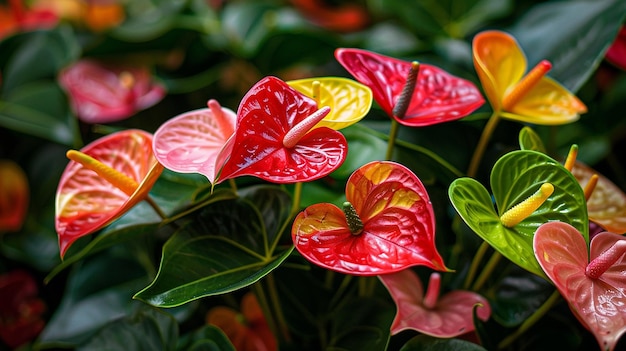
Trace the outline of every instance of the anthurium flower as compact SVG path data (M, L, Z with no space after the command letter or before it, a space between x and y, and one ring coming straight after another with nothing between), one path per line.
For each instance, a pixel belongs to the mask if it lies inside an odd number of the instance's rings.
M458 290L452 291L440 296L441 277L439 273L432 273L426 293L419 278L415 272L410 269L405 269L396 273L379 275L379 278L390 294L396 305L397 311L391 327L391 334L394 335L409 329L415 330L421 333L441 338L452 338L470 332L474 330L473 313L474 308L478 307L476 311L478 318L485 321L491 316L491 309L487 299L474 292Z
M495 30L480 32L473 38L473 59L475 67L486 95L494 111L501 117L522 122L545 125L557 125L572 122L578 119L580 114L586 112L586 106L573 94L554 80L546 76L547 72L551 69L551 63L545 60L526 73L527 65L526 58L514 37L507 33Z
M206 315L206 320L207 324L214 325L222 330L231 342L237 351L272 351L277 350L277 342L270 329L257 300L254 294L248 292L243 296L241 304L240 312L228 307L222 306L213 307Z
M349 4L339 3L331 5L327 1L321 0L291 0L291 3L306 17L311 21L316 24L332 31L345 32L349 32L359 30L366 26L369 21L369 15L367 11L363 6L356 4Z
M576 161L571 171L584 189L587 188L589 195L587 201L587 208L589 220L597 224L607 231L620 234L626 233L626 194L617 186L607 178L581 162ZM589 189L590 182L595 182L592 189Z
M484 102L483 97L473 83L458 77L454 76L435 66L414 62L405 61L360 49L340 48L335 51L335 57L344 68L361 83L372 89L374 99L385 112L401 124L414 127L425 126L459 119L466 116L481 106Z
M72 243L79 238L99 230L121 216L139 202L146 199L150 190L162 172L163 166L155 160L152 150L152 134L139 130L125 130L101 138L84 147L78 152L70 149L68 156L71 160L66 167L59 182L56 195L56 205L55 226L59 239L60 253L62 257Z
M599 233L591 240L589 252L584 238L576 228L564 222L550 222L539 227L535 234L533 244L536 257L543 270L567 301L571 310L584 326L594 334L602 350L613 351L620 337L626 332L626 282L623 275L626 270L626 237L608 232Z
M19 231L22 227L27 212L29 200L29 187L27 177L21 167L13 161L9 160L0 160L0 233L7 232L12 232Z
M43 318L43 314L47 308L44 303L38 296L38 287L33 277L25 271L20 270L16 270L0 275L0 338L6 345L12 349L16 349L20 346L36 338L38 334L42 331L45 325Z
M314 99L317 103L318 107L323 106L329 106L331 109L330 113L314 127L326 126L335 130L343 129L361 120L370 110L372 103L372 92L370 88L353 80L339 77L320 77L318 78L310 78L288 81L287 84L305 95Z
M441 257L435 248L435 218L428 194L420 180L406 166L390 161L374 161L359 168L348 179L346 187L346 202L343 210L333 204L327 203L316 204L308 207L295 218L292 227L292 239L299 252L310 261L325 268L344 273L359 275L376 275L396 272L415 265L422 265L439 270L447 270Z
M221 107L216 100L209 100L207 108L186 112L171 119L160 126L154 134L153 143L154 154L158 161L170 170L181 173L199 173L205 175L212 184L215 180L217 172L216 161L218 156L228 139L233 135L235 128L236 114L229 109Z
M59 21L59 19L54 12L44 9L28 8L23 0L8 0L8 6L0 6L0 40L12 34L22 31L28 31L38 29L46 29L54 27Z
M148 108L160 101L164 96L166 92L164 87L153 79L149 70L145 67L116 66L88 59L83 59L62 70L58 76L59 83L68 93L72 107L79 119L87 123L108 123L126 119L141 110Z
M607 61L623 70L626 70L626 25L623 25L620 29L617 36L605 54L605 58Z
M226 144L216 163L222 166L217 182L231 178L247 175L278 183L290 183L314 180L324 177L339 167L344 161L347 154L347 141L342 134L327 127L312 128L330 113L329 106L318 108L316 101L300 93L276 77L266 77L253 86L243 98L238 109L235 133Z

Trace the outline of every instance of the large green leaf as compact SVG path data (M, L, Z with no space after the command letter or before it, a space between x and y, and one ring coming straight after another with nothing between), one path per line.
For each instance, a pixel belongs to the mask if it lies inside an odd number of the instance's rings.
M626 15L626 2L622 0L608 0L586 1L579 0L575 1L554 1L538 4L517 21L510 31L520 43L528 57L529 63L532 67L543 58L553 62L553 69L549 74L568 89L575 92L581 87L595 70L613 41Z
M251 285L280 265L291 253L293 246L275 248L275 241L285 230L290 219L285 210L288 194L276 187L272 196L266 187L260 187L252 191L248 191L245 197L214 202L202 209L195 220L177 231L163 247L163 254L158 274L154 281L147 287L135 295L136 298L156 306L165 307L174 307L202 297L226 293ZM257 191L264 193L258 196Z
M504 256L521 267L537 275L546 277L535 258L532 246L532 241L535 231L540 225L549 221L560 221L569 223L578 229L588 243L588 222L585 198L582 189L571 173L555 160L541 153L529 150L517 150L509 153L500 158L493 167L491 175L491 187L495 201L496 210L488 192L482 184L471 178L458 178L449 186L449 197L456 210L472 230ZM499 219L501 215L536 192L545 183L551 183L554 187L554 192L536 211L511 228L504 226Z
M399 351L445 351L449 350L462 351L486 351L486 349L476 344L469 341L458 339L442 339L433 337L426 335L419 335L409 340Z
M214 351L235 351L234 347L222 330L212 325L205 325L201 328L181 337L176 349L183 351L201 351L205 350Z

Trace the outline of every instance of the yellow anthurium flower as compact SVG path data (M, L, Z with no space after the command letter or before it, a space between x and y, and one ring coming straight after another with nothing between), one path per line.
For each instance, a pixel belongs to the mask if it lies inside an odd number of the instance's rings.
M335 130L339 130L347 127L361 120L369 111L371 107L373 99L371 89L362 84L350 79L338 77L317 77L288 81L287 84L301 93L316 100L319 108L326 106L330 107L330 113L321 121L314 128L325 126Z
M545 125L558 125L572 122L578 119L581 113L587 112L586 106L571 92L552 79L546 76L551 67L550 61L542 61L525 75L527 64L526 58L514 37L507 33L495 30L480 32L473 39L473 61L485 93L492 107L501 117L522 122Z

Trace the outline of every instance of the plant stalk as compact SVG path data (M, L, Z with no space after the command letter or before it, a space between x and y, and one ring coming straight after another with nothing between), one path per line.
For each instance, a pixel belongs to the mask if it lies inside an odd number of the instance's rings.
M501 111L494 111L490 117L482 133L471 160L470 165L468 169L467 176L471 177L475 177L479 166L485 151L488 143L500 119L499 112Z

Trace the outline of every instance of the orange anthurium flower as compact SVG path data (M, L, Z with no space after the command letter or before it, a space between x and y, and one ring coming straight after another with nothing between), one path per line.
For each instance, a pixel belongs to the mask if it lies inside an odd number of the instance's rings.
M544 60L524 75L527 68L526 58L514 37L507 33L500 31L493 30L481 32L475 36L473 42L473 61L485 93L492 107L501 117L522 122L545 125L557 125L572 122L578 119L580 114L587 111L586 106L574 95L564 87L549 77L545 76L551 67L550 62Z
M237 351L272 351L277 350L277 343L270 329L254 294L248 293L243 296L241 304L241 313L230 308L222 306L218 306L213 308L207 313L206 322L219 328L224 332Z
M79 238L99 230L121 216L139 202L147 198L149 192L163 170L163 166L155 160L152 150L152 134L139 130L125 130L101 138L86 146L79 152L70 149L68 156L71 160L63 172L57 189L55 225L59 238L60 253L62 257L72 243Z
M320 77L318 78L310 78L288 81L286 83L303 94L314 99L317 103L318 107L327 106L331 109L330 113L321 121L313 128L325 126L335 130L343 129L361 120L370 110L373 101L372 92L370 88L362 84L350 79L338 77Z
M28 181L26 175L20 166L14 162L9 160L0 160L0 233L5 232L12 232L19 231L23 224L27 212L29 199L29 190Z

